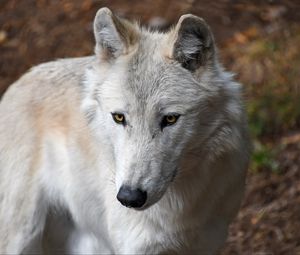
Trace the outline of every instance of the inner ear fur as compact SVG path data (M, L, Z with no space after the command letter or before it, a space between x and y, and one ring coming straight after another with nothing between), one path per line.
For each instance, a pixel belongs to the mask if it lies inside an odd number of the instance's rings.
M94 33L96 42L96 46L95 51L97 56L98 55L105 59L114 59L122 55L128 54L130 50L137 42L139 38L139 32L136 26L130 22L115 15L107 8L105 6L98 11L94 20Z
M208 64L214 58L215 52L215 48L214 39L211 31L209 27L205 21L201 18L190 14L185 15L181 16L175 28L174 33L172 33L173 39L173 43L172 58L179 62L185 68L193 72L200 67Z

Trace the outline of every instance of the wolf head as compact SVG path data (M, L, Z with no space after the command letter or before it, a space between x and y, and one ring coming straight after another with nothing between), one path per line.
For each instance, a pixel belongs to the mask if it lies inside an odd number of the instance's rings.
M215 98L219 91L218 85L212 83L220 78L218 65L216 59L214 40L211 31L203 19L193 15L183 15L179 20L177 25L167 33L151 32L116 16L108 8L103 8L98 11L94 23L94 30L96 41L96 52L97 64L87 71L85 98L83 107L93 131L101 141L111 148L115 169L115 178L117 197L124 206L144 209L158 201L163 195L178 172L183 171L180 167L180 163L184 154L189 150L202 144L212 133L216 127L215 122L221 103L216 107L219 102Z

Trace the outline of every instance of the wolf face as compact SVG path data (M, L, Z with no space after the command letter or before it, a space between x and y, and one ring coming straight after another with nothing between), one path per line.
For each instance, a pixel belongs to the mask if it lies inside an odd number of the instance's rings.
M196 16L188 15L182 16L175 29L166 34L157 33L146 31L113 15L108 9L101 9L96 16L94 26L96 41L96 48L97 64L86 73L86 96L83 102L83 109L90 120L91 127L100 140L110 145L115 164L115 181L118 198L123 205L140 209L146 208L152 205L162 197L171 181L176 177L182 157L189 147L192 138L197 134L200 139L195 144L201 144L201 140L208 136L210 131L208 123L212 116L208 115L209 101L213 92L204 80L212 73L211 68L214 64L214 47L213 38L208 27L204 21Z

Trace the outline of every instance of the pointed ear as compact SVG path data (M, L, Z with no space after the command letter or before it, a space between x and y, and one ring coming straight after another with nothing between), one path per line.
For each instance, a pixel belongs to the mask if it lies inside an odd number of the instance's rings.
M114 15L108 8L104 7L99 10L96 15L94 22L94 33L96 41L96 48L95 50L97 55L107 60L111 60L129 52L131 47L137 43L139 36L138 30L133 24Z
M194 71L200 67L205 65L214 58L215 50L214 40L213 36L209 27L203 19L198 17L191 14L187 14L180 17L175 29L173 36L173 45L172 58L176 60L181 63L183 67L191 71Z

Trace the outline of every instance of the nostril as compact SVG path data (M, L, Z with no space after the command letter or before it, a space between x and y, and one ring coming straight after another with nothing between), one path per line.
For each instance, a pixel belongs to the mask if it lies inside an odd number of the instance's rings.
M132 189L128 186L122 186L119 191L117 195L117 199L121 202L121 204L127 207L131 207L136 208L142 207L145 203L147 198L147 192L143 191L140 189Z

